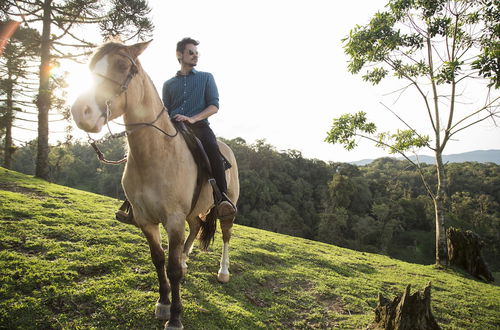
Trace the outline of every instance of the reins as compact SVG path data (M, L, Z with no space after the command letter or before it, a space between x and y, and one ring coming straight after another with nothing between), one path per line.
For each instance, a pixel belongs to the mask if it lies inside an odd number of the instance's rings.
M179 132L176 126L174 124L175 134L170 134L155 124L159 119L163 113L167 113L167 109L164 106L155 119L151 122L143 122L126 124L116 123L116 124L127 127L132 126L135 128L125 130L116 134L112 133L109 124L109 119L111 112L111 105L114 98L121 96L121 94L125 93L125 110L128 104L127 99L127 92L128 86L133 77L138 73L138 67L134 60L130 56L119 53L118 54L129 59L132 65L126 78L122 84L117 81L100 73L95 72L93 73L112 82L120 86L120 91L116 94L105 101L106 109L102 113L111 138L119 138L128 135L137 130L146 126L153 127L169 138L173 138L177 136ZM97 145L98 141L92 138L88 132L89 143L93 148L101 162L111 165L119 165L127 161L127 156L126 156L120 160L115 161L107 160Z
M89 144L92 146L98 157L98 158L102 163L110 165L119 165L124 163L128 160L126 154L121 160L113 161L105 159L104 155L101 151L97 145L97 141L93 139L92 139L89 134ZM118 134L114 137L122 137L126 134Z

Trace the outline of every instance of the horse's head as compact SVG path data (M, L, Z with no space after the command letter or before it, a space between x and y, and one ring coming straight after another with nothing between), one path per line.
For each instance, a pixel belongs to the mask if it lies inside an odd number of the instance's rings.
M137 58L146 48L150 42L139 43L131 46L127 46L120 43L108 42L99 47L93 56L90 61L90 69L94 77L94 84L87 93L80 95L72 106L71 111L74 120L79 128L87 132L99 132L106 123L124 114L127 108L135 105L140 100L140 79L134 79L142 70Z

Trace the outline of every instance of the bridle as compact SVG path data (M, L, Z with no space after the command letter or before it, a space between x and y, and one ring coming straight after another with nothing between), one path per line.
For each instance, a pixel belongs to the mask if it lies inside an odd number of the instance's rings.
M104 117L105 123L108 127L108 129L112 135L109 126L109 118L111 114L111 105L113 100L118 97L125 93L125 110L128 104L127 91L129 83L138 72L138 68L137 63L127 54L119 53L117 54L128 59L132 64L126 77L124 81L120 83L120 82L112 78L98 72L92 71L93 74L105 79L119 86L119 91L105 101L105 109L99 108L101 112L101 117Z
M168 137L173 138L178 135L178 129L174 124L175 134L169 134L155 124L159 119L163 113L167 113L167 109L163 106L162 110L152 122L144 122L124 124L115 123L126 127L124 131L116 134L112 133L109 124L109 120L111 113L111 107L112 101L123 94L125 94L125 110L127 109L128 103L127 92L129 84L134 77L139 71L137 63L128 54L120 53L116 53L128 59L132 64L124 81L120 83L119 81L97 72L92 71L92 73L109 81L119 86L119 91L104 102L105 104L105 109L99 108L101 115L105 119L105 123L112 138L117 138L125 136L140 128L147 126L155 128ZM89 142L94 149L101 161L108 164L117 165L126 162L127 158L126 156L122 159L118 161L110 161L105 159L104 156L97 146L97 141L92 138L88 132ZM126 129L131 126L133 129Z

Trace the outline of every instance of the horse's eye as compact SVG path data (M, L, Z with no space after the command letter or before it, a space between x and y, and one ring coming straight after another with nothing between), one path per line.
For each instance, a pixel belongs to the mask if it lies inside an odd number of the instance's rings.
M115 64L115 66L116 70L121 73L122 73L126 72L127 68L127 66L124 62L120 61Z

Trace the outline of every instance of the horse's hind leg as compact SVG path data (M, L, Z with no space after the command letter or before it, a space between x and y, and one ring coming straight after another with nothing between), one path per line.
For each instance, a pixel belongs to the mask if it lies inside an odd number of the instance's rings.
M188 220L189 227L190 231L188 236L184 244L184 247L182 255L182 268L183 274L184 276L187 272L187 260L192 248L193 243L197 236L201 227L201 222L202 220L197 216L192 220Z
M233 218L232 220L220 221L221 228L222 232L223 244L222 254L220 264L220 268L218 272L218 281L222 283L227 283L230 277L229 268L229 243L231 236L232 228L234 220Z
M155 316L159 319L168 320L170 315L170 302L169 298L170 288L167 278L165 266L165 256L163 248L161 246L161 237L159 225L151 224L140 227L146 238L150 248L152 260L157 272L159 283L159 294L160 296L155 309Z

